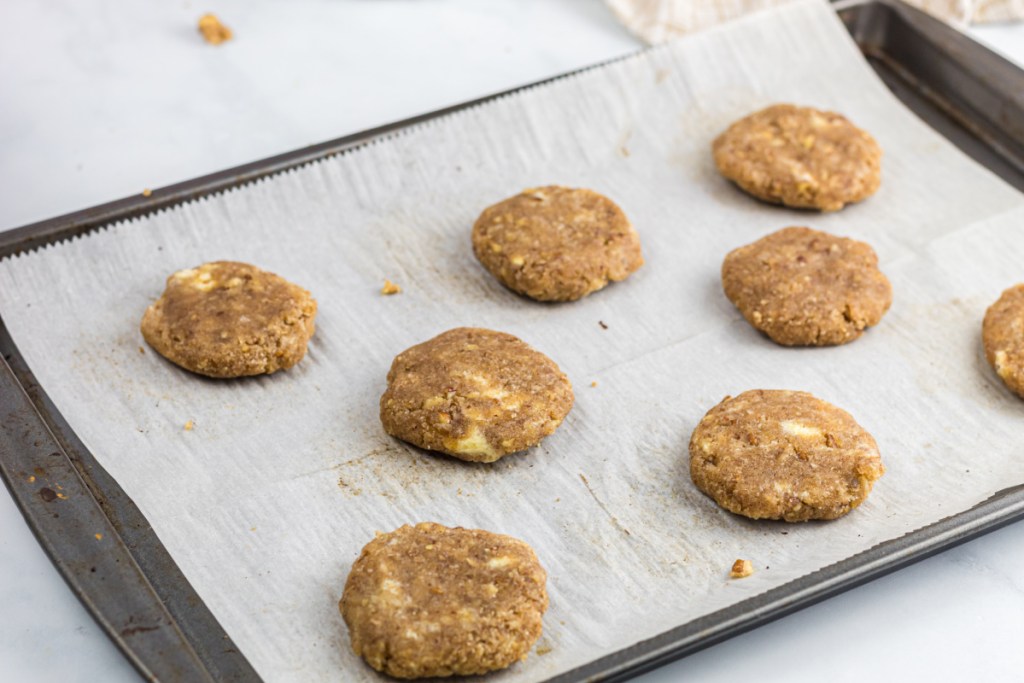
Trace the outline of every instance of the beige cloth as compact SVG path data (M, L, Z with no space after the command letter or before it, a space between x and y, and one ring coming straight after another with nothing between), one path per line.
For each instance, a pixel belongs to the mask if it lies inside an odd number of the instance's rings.
M688 33L694 32L754 11L787 3L792 0L605 0L617 17L629 30L649 44L659 44ZM904 0L909 3L953 24L983 23L1024 19L1024 0Z

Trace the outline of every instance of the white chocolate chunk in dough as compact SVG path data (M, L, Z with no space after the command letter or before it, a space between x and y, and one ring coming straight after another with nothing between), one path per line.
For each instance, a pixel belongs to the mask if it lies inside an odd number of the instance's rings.
M492 462L502 456L493 447L475 425L470 428L466 435L459 439L454 439L445 444L448 449L456 453L472 456L488 458L483 462Z
M822 436L821 429L807 425L795 420L781 421L780 425L784 433L793 436L808 438L814 438Z

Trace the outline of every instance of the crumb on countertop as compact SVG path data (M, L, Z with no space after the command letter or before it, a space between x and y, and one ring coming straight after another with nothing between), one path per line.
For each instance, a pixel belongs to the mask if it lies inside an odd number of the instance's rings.
M596 387L598 386L598 382L595 380L596 381L592 381L590 386L592 387Z
M194 423L193 420L188 420L184 425L184 430L187 431L192 431L194 427Z
M381 292L384 295L392 295L396 294L401 293L402 290L400 286L394 283L389 280L385 279Z
M152 194L152 190L148 188L144 188L141 194L145 197L150 197Z
M731 578L745 578L751 576L753 573L753 566L751 560L737 559L734 563L730 571L729 576Z
M231 30L223 24L220 21L214 14L208 13L199 18L198 25L198 29L207 43L214 45L218 45L232 39L233 35Z

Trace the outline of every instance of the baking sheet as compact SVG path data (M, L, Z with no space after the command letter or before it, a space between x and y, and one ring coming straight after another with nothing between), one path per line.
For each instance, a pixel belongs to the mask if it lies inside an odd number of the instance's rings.
M537 654L500 677L533 680L548 677L966 508L1024 477L1013 443L1020 405L986 368L977 335L984 309L1016 276L1024 245L1013 229L1024 218L1021 197L918 123L875 79L828 8L814 1L755 17L662 49L460 114L340 158L0 264L0 313L34 372L83 441L136 501L186 575L258 671L270 681L373 678L348 650L336 605L347 569L373 531L425 519L503 531L531 541L548 570L552 603ZM805 388L848 409L877 436L889 471L864 507L836 523L797 526L748 522L723 513L691 487L685 444L699 417L723 396L754 387ZM516 333L557 360L576 384L577 404L564 426L538 449L491 466L468 465L406 448L381 433L375 410L391 358L405 347L459 324L481 325ZM306 361L286 375L218 383L190 376L140 348L137 321L170 271L219 257L249 260L311 288L321 304L318 329ZM727 250L788 224L804 224L872 241L895 288L897 302L881 325L853 345L835 349L779 349L750 330L719 292L718 267ZM545 306L521 300L493 283L468 250L468 229L481 207L527 186L549 182L593 187L617 199L640 230L648 264L628 281L572 305ZM826 217L754 203L715 175L708 142L730 119L780 99L839 109L876 135L886 151L883 189L866 203ZM758 572L740 583L724 579L736 557L754 559ZM403 284L405 294L384 299L377 292L384 276Z

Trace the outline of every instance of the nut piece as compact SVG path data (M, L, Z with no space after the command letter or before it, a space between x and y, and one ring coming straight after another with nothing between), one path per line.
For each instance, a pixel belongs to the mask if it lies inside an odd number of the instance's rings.
M750 577L754 572L753 566L751 560L737 559L732 566L729 575L730 578L735 579Z
M386 433L423 448L439 451L467 461L492 462L504 456L533 446L555 431L571 408L574 400L571 383L553 361L512 335L479 328L456 328L408 349L396 357L387 376L388 386L380 400L380 417Z
M481 264L505 286L518 293L539 301L575 301L612 283L623 280L643 265L639 237L621 209L608 198L590 190L548 186L528 189L484 210L472 228L472 241L474 252Z
M788 227L732 251L724 259L721 274L724 292L752 326L768 335L774 342L787 346L823 346L843 344L859 338L867 327L877 325L892 304L892 286L879 268L877 255L869 244L804 227Z
M780 519L790 522L838 518L859 505L871 491L873 484L885 472L875 440L846 412L805 392L776 390L753 390L724 400L707 413L693 432L689 446L691 476L696 486L728 511L754 519Z
M542 633L542 617L547 607L546 574L529 545L512 537L481 530L450 528L434 523L423 523L379 535L365 546L349 573L339 607L349 632L353 651L373 668L396 678L412 678L481 674L504 668L525 658Z
M213 45L218 45L233 38L232 30L227 27L211 12L202 16L198 22L198 29L206 42Z
M840 210L845 204L864 200L879 188L882 151L872 136L855 126L840 114L787 104L779 104L754 113L734 123L714 140L712 147L715 162L722 175L750 194L765 201L800 208L814 208L826 211Z

